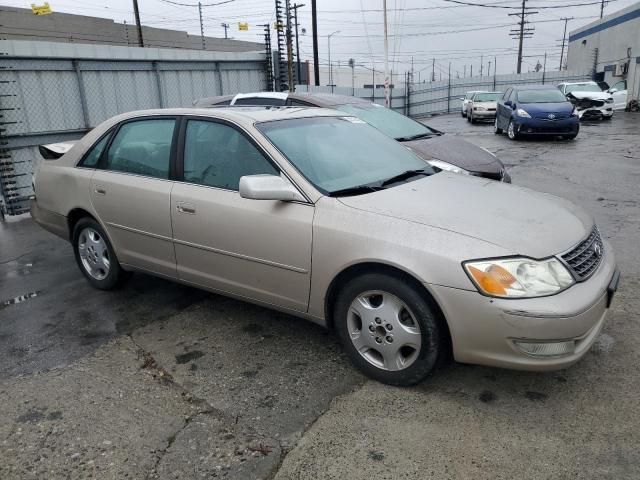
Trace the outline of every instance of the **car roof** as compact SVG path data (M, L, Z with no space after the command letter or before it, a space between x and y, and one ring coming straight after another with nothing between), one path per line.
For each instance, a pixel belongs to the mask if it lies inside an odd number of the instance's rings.
M249 106L224 106L217 108L173 108L132 111L117 116L111 119L115 122L141 117L162 115L167 116L179 115L184 116L197 116L226 119L241 124L250 124L278 120L297 118L340 116L344 117L346 113L329 109L310 107Z
M371 104L372 102L366 99L351 96L326 93L319 93L298 92L294 93L290 93L289 98L297 100L304 101L315 104L316 106L323 107L328 107L347 104Z
M521 86L514 86L513 89L518 91L525 90L556 90L557 88L556 86L550 85L523 85Z

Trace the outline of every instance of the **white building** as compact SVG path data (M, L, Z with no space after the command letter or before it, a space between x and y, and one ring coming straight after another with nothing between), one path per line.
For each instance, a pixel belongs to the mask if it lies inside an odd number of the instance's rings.
M578 70L593 69L596 81L606 81L611 87L625 79L628 92L628 100L639 98L640 82L640 1L628 7L606 16L585 26L570 32L567 61L567 70Z

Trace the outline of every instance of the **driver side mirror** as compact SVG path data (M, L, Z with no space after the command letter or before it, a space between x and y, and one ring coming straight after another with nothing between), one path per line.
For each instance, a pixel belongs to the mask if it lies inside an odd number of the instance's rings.
M511 100L506 100L504 103L504 105L509 107L512 108L513 108L513 102L509 101Z
M296 188L290 182L287 178L275 175L262 174L260 175L248 175L240 178L239 187L240 196L247 199L262 200L297 201L305 201L305 199Z

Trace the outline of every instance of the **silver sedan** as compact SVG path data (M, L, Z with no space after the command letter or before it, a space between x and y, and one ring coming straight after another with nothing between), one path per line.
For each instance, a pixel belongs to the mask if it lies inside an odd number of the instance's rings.
M107 290L120 286L134 270L144 272L288 312L334 329L354 364L376 380L397 385L410 385L426 378L440 359L520 369L542 370L564 368L582 358L601 330L618 280L613 252L588 214L563 199L506 184L444 171L437 173L409 150L356 117L328 109L237 107L224 109L180 109L131 112L102 123L62 155L51 155L36 172L32 216L46 229L70 241L81 272L94 287Z

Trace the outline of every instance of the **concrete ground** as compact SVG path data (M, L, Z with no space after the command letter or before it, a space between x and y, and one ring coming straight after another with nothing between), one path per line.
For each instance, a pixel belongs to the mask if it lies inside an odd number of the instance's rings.
M470 125L457 114L429 119L426 123L494 151L508 166L515 183L569 198L589 211L614 247L623 277L609 320L593 348L580 363L562 372L528 373L454 364L412 389L397 389L366 380L351 367L335 338L320 328L283 314L138 274L119 292L100 292L89 287L75 265L70 246L40 229L27 217L0 223L0 427L0 478L128 478L425 479L514 479L636 479L640 470L640 356L636 346L640 341L640 250L637 243L640 236L640 116L617 111L611 122L584 124L577 141L513 141L493 135L491 125Z

